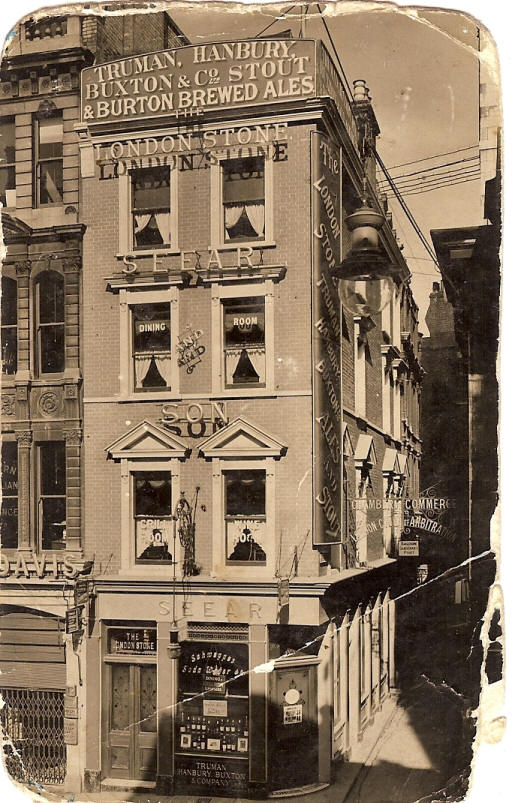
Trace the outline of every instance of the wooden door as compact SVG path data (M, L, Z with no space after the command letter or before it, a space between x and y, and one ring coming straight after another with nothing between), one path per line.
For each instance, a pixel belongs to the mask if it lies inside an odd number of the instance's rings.
M112 663L109 670L110 679L109 688L109 729L108 740L110 777L135 780L154 780L156 772L157 728L156 706L157 702L157 669L155 664L144 664Z
M272 688L270 714L270 730L273 742L271 750L270 775L271 788L273 791L296 788L310 785L318 782L319 775L318 762L318 714L317 691L317 665L277 669L272 674Z

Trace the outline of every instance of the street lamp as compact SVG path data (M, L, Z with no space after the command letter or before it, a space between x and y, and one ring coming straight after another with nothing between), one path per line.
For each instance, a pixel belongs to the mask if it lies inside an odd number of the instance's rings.
M381 213L369 206L367 198L363 194L362 205L346 218L346 223L351 233L351 249L347 256L332 272L339 280L338 292L344 307L355 316L370 317L382 311L391 300L393 292L392 264L381 248L379 242L379 232L386 219Z

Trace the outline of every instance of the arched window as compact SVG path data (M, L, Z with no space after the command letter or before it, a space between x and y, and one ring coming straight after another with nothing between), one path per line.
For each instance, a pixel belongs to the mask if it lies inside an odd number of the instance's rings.
M4 275L2 281L1 318L1 338L2 360L2 373L5 375L15 375L17 368L17 281Z
M64 277L55 271L45 271L37 278L36 289L36 330L37 368L38 374L59 373L63 371L65 366L65 347Z

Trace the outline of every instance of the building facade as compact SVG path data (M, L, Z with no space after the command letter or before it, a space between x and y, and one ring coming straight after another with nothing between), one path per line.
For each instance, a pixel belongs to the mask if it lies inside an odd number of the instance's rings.
M420 367L416 307L389 214L379 244L392 265L389 302L380 312L353 314L341 305L333 270L351 249L346 217L359 207L365 191L376 208L385 201L375 196L373 147L378 128L365 87L349 97L322 42L278 38L184 46L175 28L145 47L128 16L125 23L123 52L108 51L116 35L75 17L97 58L83 55L80 96L76 79L63 105L63 180L63 225L36 224L37 196L24 189L3 215L16 247L5 263L3 276L14 281L13 263L37 263L17 273L17 348L12 333L14 285L5 283L2 328L7 368L17 353L18 369L7 374L3 392L13 399L4 444L18 442L18 475L32 478L19 494L19 536L14 548L14 481L4 489L2 565L14 630L41 630L43 614L51 613L51 639L66 666L58 687L65 781L74 788L156 788L161 793L272 795L288 790L312 791L330 783L333 759L346 757L394 684L394 590L406 559L399 559L407 501L418 496ZM10 154L21 171L19 148L28 147L25 188L40 174L51 197L58 185L60 95L53 97L48 134L31 120L41 105L41 97L5 103L5 115L19 114L23 141ZM49 360L64 348L63 376L39 377L42 348L50 339ZM51 274L52 293L38 291L40 270L63 274L63 290ZM37 465L54 480L48 492L37 479ZM26 354L33 331L37 348L30 360ZM15 477L9 445L3 463ZM54 529L44 541L44 521ZM17 395L27 386L25 407Z

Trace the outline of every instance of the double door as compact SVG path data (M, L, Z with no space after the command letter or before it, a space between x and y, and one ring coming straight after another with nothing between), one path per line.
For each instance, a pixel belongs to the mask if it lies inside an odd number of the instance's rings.
M157 731L157 668L155 664L109 663L108 668L108 678L107 687L109 692L108 707L108 760L110 777L134 780L154 780L156 775Z

